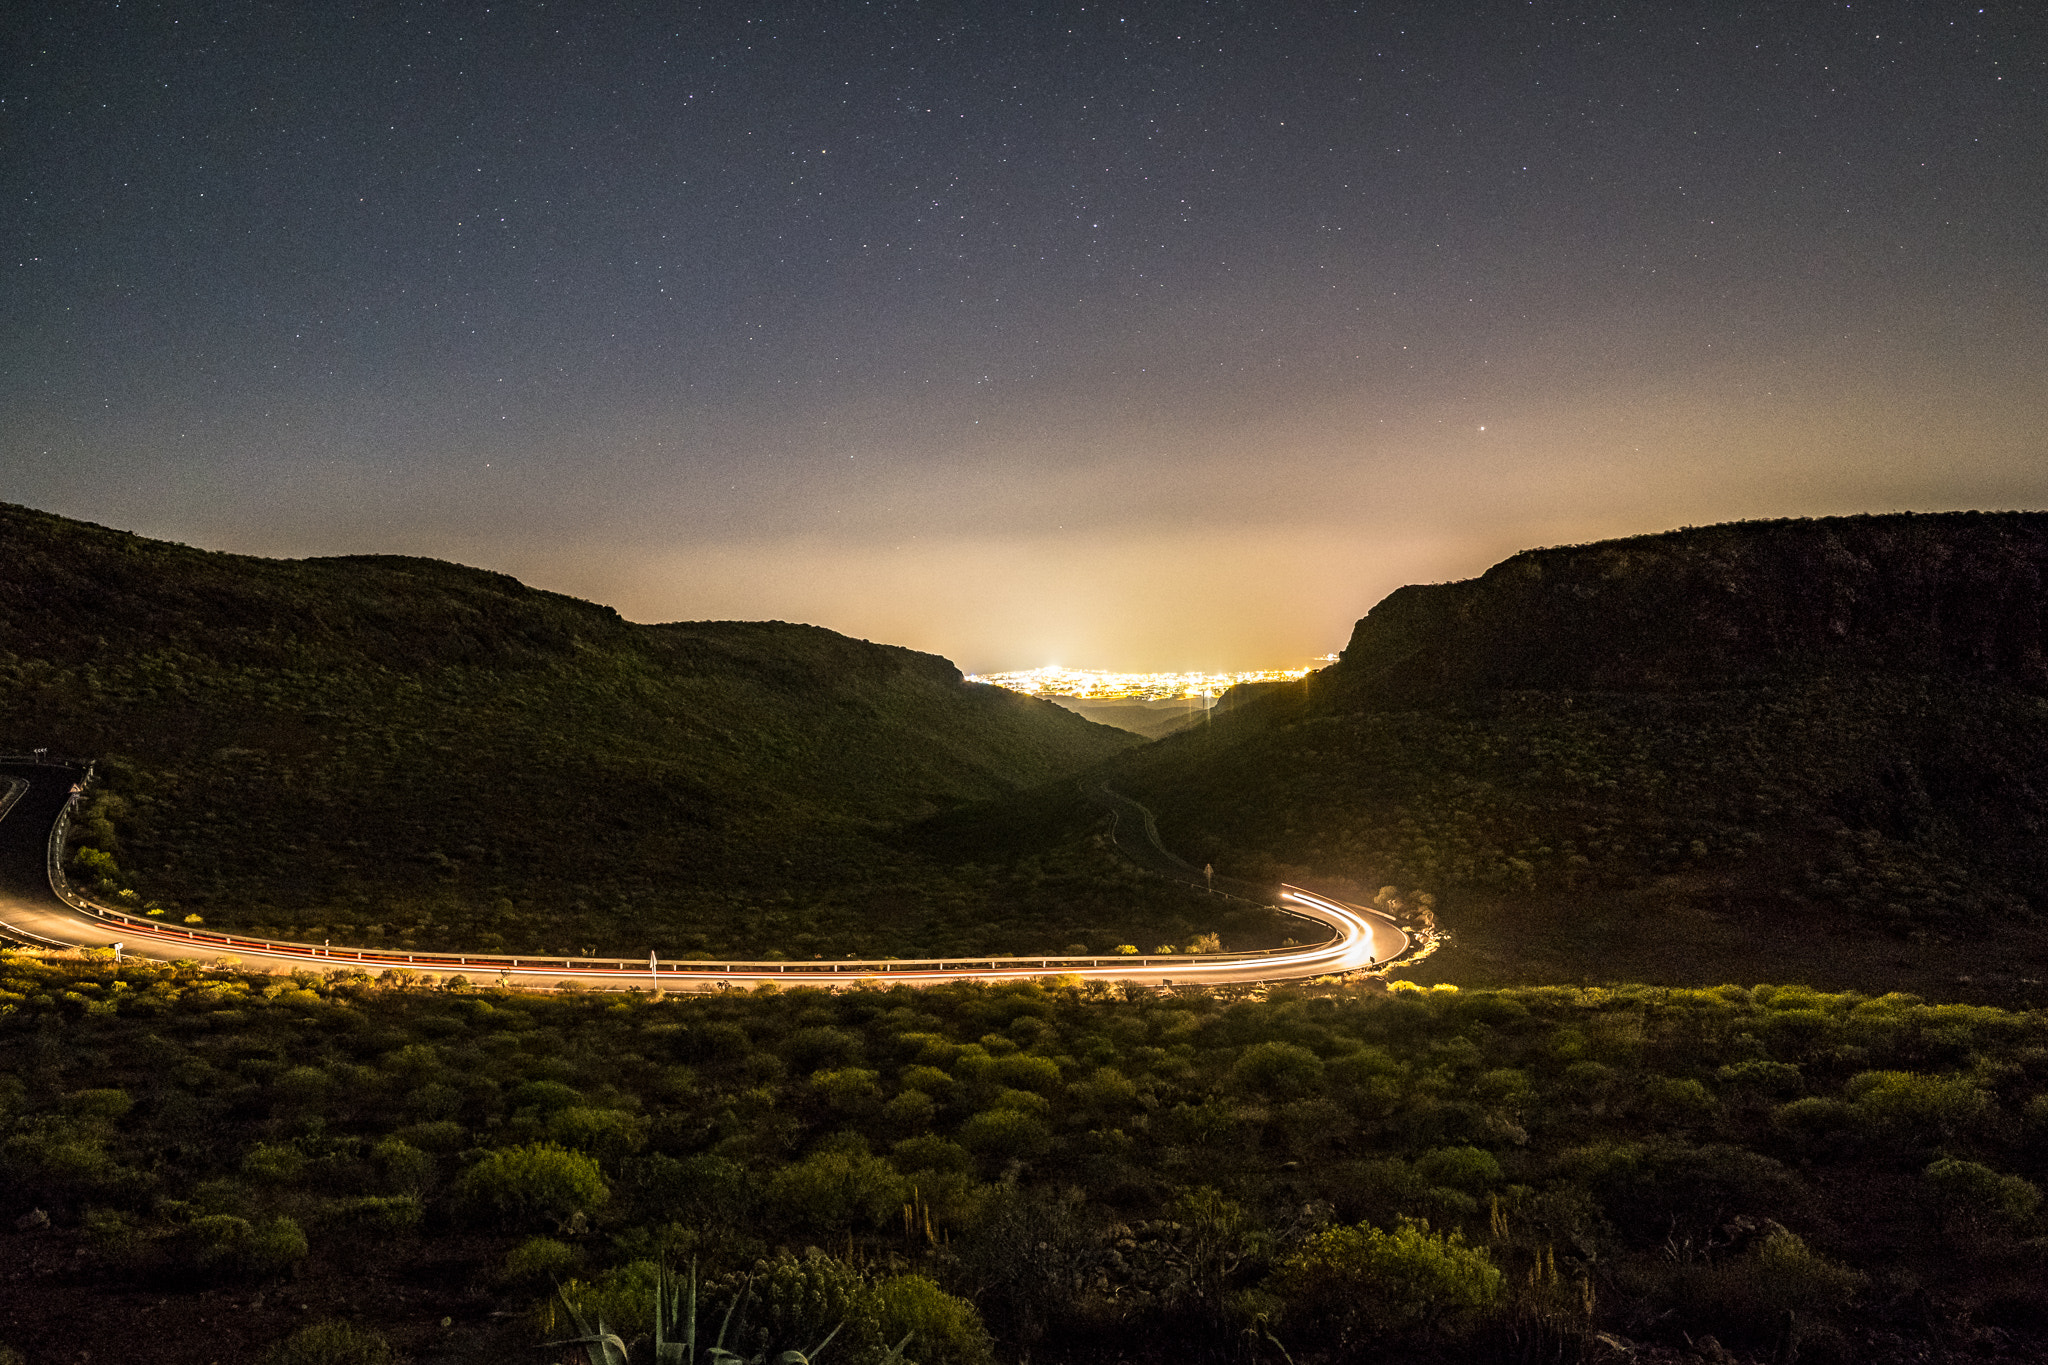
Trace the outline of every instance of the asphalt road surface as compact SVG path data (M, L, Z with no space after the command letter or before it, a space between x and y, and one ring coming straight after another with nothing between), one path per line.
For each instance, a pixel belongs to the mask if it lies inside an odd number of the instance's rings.
M1326 941L1268 952L1131 956L709 962L403 952L280 942L129 915L58 893L52 855L56 825L88 771L81 766L49 762L0 761L0 937L48 948L115 948L125 957L268 969L381 972L393 968L523 986L549 986L571 981L590 988L707 991L763 984L840 986L1068 977L1151 986L1241 984L1310 978L1353 971L1400 954L1409 946L1401 930L1380 913L1294 886L1266 892L1217 877L1218 893L1281 907L1322 927ZM1150 871L1201 886L1209 879L1162 847L1146 808L1105 788L1099 798L1114 815L1113 837L1126 855Z

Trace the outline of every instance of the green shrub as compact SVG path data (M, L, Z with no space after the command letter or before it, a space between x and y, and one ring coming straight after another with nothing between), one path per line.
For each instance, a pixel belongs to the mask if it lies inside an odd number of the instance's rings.
M1484 1249L1468 1246L1460 1233L1434 1234L1426 1222L1402 1218L1390 1233L1367 1224L1332 1228L1312 1236L1280 1265L1265 1287L1286 1304L1286 1322L1309 1333L1351 1338L1362 1329L1374 1333L1399 1332L1435 1326L1496 1302L1504 1280Z
M297 1066L284 1071L272 1083L273 1092L284 1102L304 1106L314 1105L328 1094L333 1081L328 1072L316 1066Z
M241 1171L244 1176L261 1183L276 1185L291 1185L303 1175L307 1159L299 1149L290 1145L258 1143L245 1154L241 1164Z
M331 1210L336 1225L378 1237L384 1237L416 1229L423 1220L424 1210L419 1198L409 1195L365 1196L343 1201Z
M842 1115L856 1116L871 1112L880 1102L879 1075L871 1070L850 1067L833 1070L824 1070L813 1073L808 1082L809 1089L832 1110Z
M398 1358L382 1336L340 1321L330 1321L310 1325L275 1343L263 1357L263 1365L395 1365Z
M1930 1145L1949 1140L1975 1123L1989 1105L1987 1094L1967 1079L1896 1071L1875 1071L1855 1075L1844 1088L1864 1121L1882 1135L1909 1144Z
M536 1080L522 1083L514 1089L509 1097L509 1102L514 1109L534 1109L547 1113L581 1104L583 1099L582 1093L561 1082L552 1080Z
M935 1282L921 1275L900 1275L881 1281L873 1290L874 1309L882 1340L892 1346L909 1334L910 1340L906 1355L920 1365L986 1365L992 1358L991 1342L975 1307L965 1299L945 1293Z
M2042 1203L2041 1191L2029 1181L2016 1175L2002 1175L1982 1164L1946 1157L1927 1166L1923 1177L1947 1228L1972 1239L1987 1232L2014 1233L2024 1229L2032 1222Z
M1798 1065L1770 1060L1753 1059L1721 1067L1715 1074L1715 1080L1732 1089L1743 1089L1769 1096L1795 1095L1804 1087L1801 1071Z
M965 1172L972 1169L972 1156L961 1144L939 1136L926 1134L899 1141L891 1149L891 1156L897 1168L907 1173L930 1171L950 1171Z
M432 1183L436 1168L433 1157L394 1136L382 1139L372 1149L370 1158L393 1190L418 1195Z
M1826 1158L1847 1149L1858 1130L1859 1116L1853 1107L1837 1099L1819 1096L1810 1096L1778 1106L1771 1114L1771 1127L1799 1155L1810 1158Z
M611 1161L637 1150L646 1141L646 1123L635 1115L617 1110L573 1106L555 1111L549 1115L546 1127L548 1137L562 1146L590 1153L602 1160Z
M548 1142L494 1150L462 1174L460 1192L473 1202L489 1207L507 1222L525 1224L541 1218L562 1220L575 1212L603 1206L611 1193L594 1159Z
M961 1145L972 1152L996 1160L1028 1160L1044 1154L1051 1146L1052 1136L1045 1124L1032 1115L1012 1109L991 1109L974 1115L962 1124L958 1136Z
M1471 1192L1483 1191L1497 1185L1502 1178L1502 1171L1496 1159L1491 1154L1472 1146L1465 1145L1428 1151L1414 1160L1415 1172L1433 1184Z
M580 1253L568 1244L545 1237L534 1237L526 1240L507 1253L502 1264L500 1279L511 1284L538 1284L568 1275L582 1259Z
M1678 1312L1692 1325L1743 1345L1761 1345L1781 1338L1789 1321L1795 1330L1802 1321L1829 1316L1849 1306L1866 1281L1864 1276L1814 1253L1797 1235L1779 1227L1742 1257L1731 1261L1680 1265L1672 1270L1672 1290Z
M1653 1121L1664 1127L1691 1127L1711 1120L1718 1108L1718 1103L1707 1087L1697 1080L1665 1077L1652 1077L1645 1082L1641 1091L1644 1107Z
M1308 1049L1285 1042L1269 1041L1252 1045L1241 1053L1232 1068L1232 1077L1238 1083L1258 1092L1279 1097L1296 1097L1306 1093L1322 1079L1324 1069L1322 1061Z
M828 1231L842 1231L855 1226L885 1226L895 1220L908 1196L903 1177L887 1162L864 1151L840 1149L818 1151L777 1171L769 1182L769 1199L783 1219L799 1226Z
M410 1146L428 1153L449 1154L458 1151L467 1142L468 1132L461 1124L450 1119L409 1125L392 1135Z
M705 1154L679 1160L658 1154L625 1162L624 1175L643 1211L661 1217L682 1219L697 1223L734 1221L744 1214L751 1194L747 1169L728 1158Z
M191 1267L205 1276L238 1275L259 1280L283 1274L308 1254L308 1243L296 1220L281 1216L257 1223L229 1214L213 1214L194 1219L181 1233Z
M66 1095L62 1103L62 1110L68 1117L90 1123L110 1123L127 1115L133 1107L133 1099L125 1090L109 1088L83 1090Z
M1048 1058L1023 1054L1013 1054L996 1059L990 1070L990 1078L1005 1087L1050 1095L1059 1093L1063 1086L1061 1071L1057 1063Z

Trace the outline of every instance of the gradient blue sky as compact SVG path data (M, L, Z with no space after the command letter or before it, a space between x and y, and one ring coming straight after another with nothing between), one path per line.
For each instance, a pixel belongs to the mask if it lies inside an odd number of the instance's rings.
M1059 663L1123 668L1287 666L1341 646L1355 617L1399 583L1467 576L1517 548L1743 517L2047 505L2048 21L2039 5L1424 4L63 5L16 6L4 22L0 498L204 546L280 555L395 551L449 557L613 604L633 619L786 618L939 652L974 670Z

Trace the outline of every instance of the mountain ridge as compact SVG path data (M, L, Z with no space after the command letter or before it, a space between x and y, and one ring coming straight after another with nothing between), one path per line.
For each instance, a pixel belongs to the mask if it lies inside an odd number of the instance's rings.
M1737 682L1835 667L1894 672L1959 672L2048 690L2048 512L1964 512L1742 522L1517 553L1473 580L1398 588L1360 619L1330 679L1352 705L1397 704L1460 690L1559 687L1622 690L1684 687L1706 676Z

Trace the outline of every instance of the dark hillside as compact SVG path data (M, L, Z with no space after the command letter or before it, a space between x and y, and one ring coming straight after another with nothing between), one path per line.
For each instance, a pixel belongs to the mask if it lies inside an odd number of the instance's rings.
M814 951L894 950L977 899L972 889L936 887L873 838L893 823L1058 778L1136 741L1044 702L965 682L947 660L787 623L628 624L608 608L529 588L508 577L428 560L384 556L277 561L199 551L13 507L0 508L0 748L41 747L102 758L107 789L84 831L110 884L211 922L346 940L500 942L533 950L767 951L779 941ZM813 904L811 888L868 896Z
M1345 706L1438 704L1457 692L1518 689L1636 690L1735 685L1819 671L1955 675L2048 691L2048 513L1963 513L1741 523L1518 554L1468 582L1406 587L1391 594L1358 623L1341 664L1329 672Z
M1253 699L1208 727L1118 759L1119 782L1158 809L1168 842L1241 875L1315 877L1434 891L1460 943L1433 968L1455 980L1612 979L1711 981L1763 971L1846 985L1907 978L1924 987L2035 999L2048 965L2048 709L2042 571L2048 563L2048 516L1958 514L1733 525L1519 555L1470 582L1400 589L1362 620L1340 665Z

